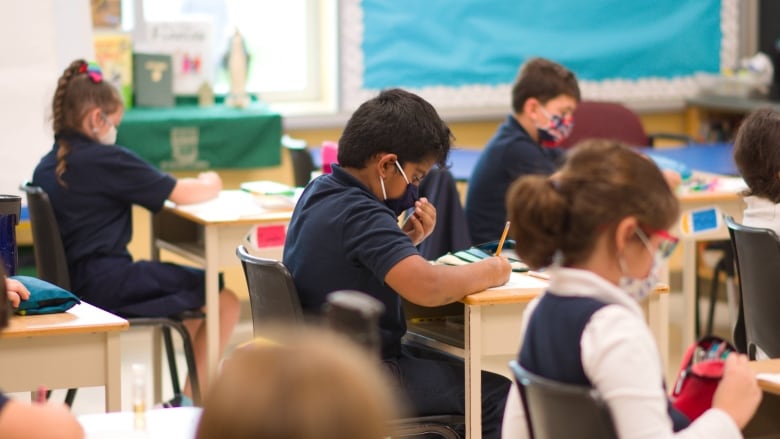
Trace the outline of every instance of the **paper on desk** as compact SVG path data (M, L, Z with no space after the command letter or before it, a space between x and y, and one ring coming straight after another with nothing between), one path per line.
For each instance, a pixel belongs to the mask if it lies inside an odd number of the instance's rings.
M765 381L780 385L780 373L757 373L755 377L759 380Z
M259 216L273 210L264 208L259 205L254 201L254 197L250 193L238 190L221 191L217 198L205 202L185 205L178 205L177 208L185 212L195 215L208 221L224 221Z
M521 289L546 289L549 285L549 281L533 277L525 273L513 272L510 275L509 281L505 285L490 288L487 290Z

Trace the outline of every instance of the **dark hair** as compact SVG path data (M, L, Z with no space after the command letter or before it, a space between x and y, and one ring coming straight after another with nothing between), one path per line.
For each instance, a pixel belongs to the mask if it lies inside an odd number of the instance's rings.
M402 165L408 162L421 162L432 157L439 166L444 166L451 145L452 135L450 130L430 103L415 94L399 89L390 89L383 91L376 97L365 102L353 113L340 138L338 146L338 163L342 166L361 169L375 155L383 152L398 154L398 160Z
M735 162L748 187L744 195L751 195L767 199L775 203L780 203L780 152L780 113L768 108L755 110L744 119L736 135L733 154Z
M613 230L623 218L634 215L647 234L669 228L677 218L679 211L678 202L659 169L653 162L620 142L608 140L588 140L579 144L568 153L564 167L550 177L535 175L522 177L512 184L507 194L507 203L511 235L516 241L516 252L533 269L549 266L557 249L562 252L564 266L583 262L593 251L598 235L605 230Z
M96 79L86 71L87 62L81 58L72 62L63 72L58 80L52 103L52 121L54 134L59 146L57 157L56 177L60 185L66 186L63 176L67 168L66 157L70 151L70 145L60 136L65 132L80 132L85 115L95 107L99 108L106 114L111 114L123 106L122 99L117 89L108 82L99 77Z
M577 79L574 73L559 64L543 58L532 58L522 65L515 80L512 90L512 108L515 113L521 113L526 101L530 98L536 98L543 104L561 95L567 95L579 102L581 98Z

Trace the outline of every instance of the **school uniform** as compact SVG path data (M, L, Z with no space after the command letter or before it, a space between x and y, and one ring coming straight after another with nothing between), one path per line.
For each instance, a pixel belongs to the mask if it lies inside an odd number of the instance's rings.
M4 407L9 400L9 399L6 395L1 392L0 393L0 414L1 414Z
M62 135L72 149L66 157L67 167L63 177L67 187L61 186L56 179L58 143L41 160L33 173L33 183L41 187L47 192L56 216L67 257L72 291L87 302L112 312L127 316L167 316L202 307L205 302L205 277L203 271L171 264L151 261L133 261L127 247L132 235L132 205L139 205L153 212L159 211L175 186L176 180L171 176L159 171L128 149L115 145L103 145L78 133L69 132Z
M362 183L335 164L332 173L319 177L307 186L296 205L288 229L283 259L293 278L304 310L311 314L319 314L329 292L346 289L357 290L371 295L383 303L386 309L380 318L381 353L384 364L406 396L415 415L465 414L464 362L427 349L411 349L400 342L406 331L406 322L399 295L384 282L387 272L403 259L419 253L410 238L399 228L395 214ZM499 437L503 408L510 382L506 378L483 371L483 426L485 437Z
M780 204L776 204L768 199L755 196L749 196L744 198L746 207L743 213L743 218L742 222L745 226L770 229L780 236Z
M549 175L556 171L563 153L562 149L544 147L535 142L513 115L508 115L481 153L469 179L465 210L470 235L472 243L481 243L499 239L507 218L505 199L509 186L520 176L534 174Z
M622 438L660 438L669 437L702 438L741 438L740 430L729 415L718 409L709 409L692 423L683 415L671 406L663 385L663 371L655 342L644 320L640 306L618 287L589 271L563 268L554 270L548 292L531 302L524 314L522 324L524 335L518 361L527 370L543 377L567 383L593 387L599 391L609 407L618 436ZM528 436L518 389L513 387L508 400L503 431L504 437L523 438Z

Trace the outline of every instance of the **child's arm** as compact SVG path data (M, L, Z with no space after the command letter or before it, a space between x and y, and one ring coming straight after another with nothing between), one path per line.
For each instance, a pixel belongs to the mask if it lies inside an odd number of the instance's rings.
M176 204L191 204L206 201L214 198L218 195L222 188L222 181L218 174L214 172L205 172L200 174L197 178L185 178L177 180L175 187L168 198Z
M42 439L54 437L65 439L79 439L84 437L83 429L71 412L64 406L24 403L19 401L9 400L0 412L0 437L7 439L23 438L28 439Z

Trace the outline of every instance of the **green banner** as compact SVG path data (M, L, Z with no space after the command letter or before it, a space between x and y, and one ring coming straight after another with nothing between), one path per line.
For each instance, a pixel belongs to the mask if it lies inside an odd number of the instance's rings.
M262 104L255 103L245 109L232 108L221 105L204 108L193 106L180 106L169 108L133 108L126 111L118 132L117 143L134 151L146 160L163 170L193 170L267 167L281 165L281 135L282 129L281 116Z

